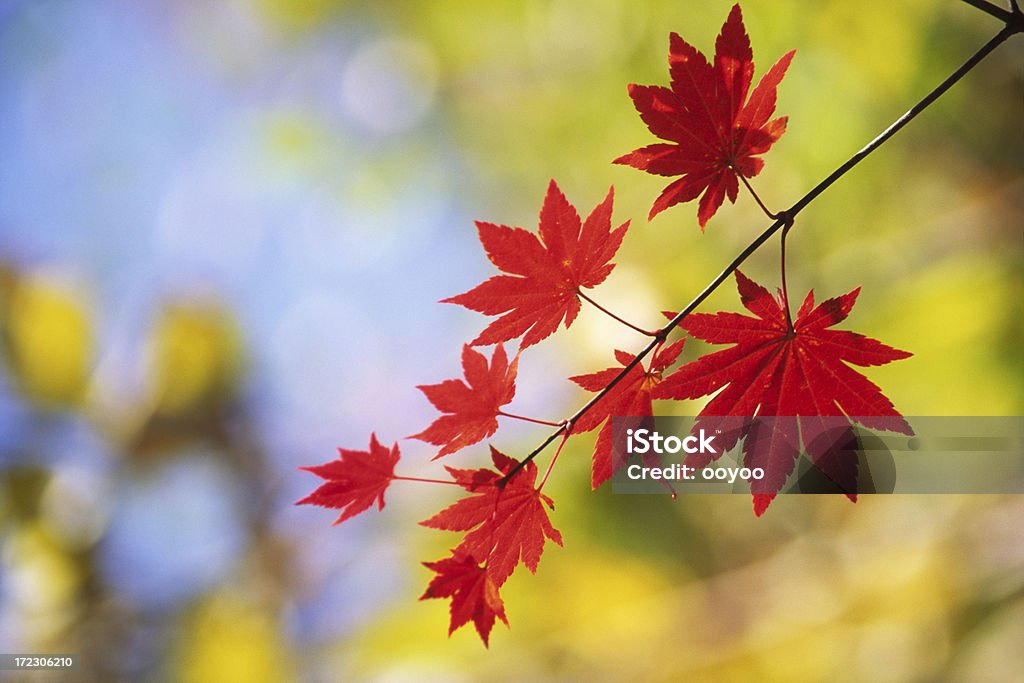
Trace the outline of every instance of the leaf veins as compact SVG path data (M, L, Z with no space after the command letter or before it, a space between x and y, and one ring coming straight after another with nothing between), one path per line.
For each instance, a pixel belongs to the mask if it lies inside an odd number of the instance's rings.
M808 450L812 460L823 463L823 472L836 481L849 478L850 463L835 450L835 441L820 437L852 421L870 428L912 434L911 428L878 387L849 365L879 366L913 355L854 332L828 329L848 318L860 288L815 306L813 291L809 292L799 309L791 329L787 322L785 304L737 270L735 274L741 301L753 317L736 313L692 314L681 323L690 335L713 344L734 344L683 366L654 389L652 397L678 400L698 398L717 393L699 414L697 426L717 423L712 417L770 417L774 420L748 420L719 437L719 454L744 437L745 466L764 468L765 478L751 482L757 514L761 514L792 472L801 450ZM706 465L710 457L693 456L687 462L697 468ZM841 423L821 417L844 417Z

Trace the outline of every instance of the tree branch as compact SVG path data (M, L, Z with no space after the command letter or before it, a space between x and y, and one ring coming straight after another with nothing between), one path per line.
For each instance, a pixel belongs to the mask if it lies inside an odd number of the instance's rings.
M1013 13L991 3L986 0L963 0L961 1L976 8L986 13L1003 21L1008 24L1013 20Z
M886 142L960 80L1009 37L1024 30L1024 25L1017 17L1022 16L1001 10L1007 15L1007 25L955 71L863 148L856 153L797 201L789 210L781 212L776 220L759 235L716 276L696 297L659 331L658 335L653 339L603 388L552 433L503 478L504 483L509 480L560 436L570 433L574 423L600 401L660 344L692 312L718 288L743 262L784 226L792 222L796 215L860 162ZM989 5L982 0L963 0L975 6Z

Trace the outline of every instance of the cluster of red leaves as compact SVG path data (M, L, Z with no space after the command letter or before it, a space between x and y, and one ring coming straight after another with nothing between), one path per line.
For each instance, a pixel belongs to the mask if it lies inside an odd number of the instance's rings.
M464 567L470 561L478 568L465 581L484 582L485 588L478 593L470 591L452 598L450 633L467 621L461 615L470 613L480 636L486 644L496 616L507 623L498 590L521 562L532 573L536 571L547 539L562 545L561 533L551 525L546 507L553 509L553 502L536 486L537 468L533 462L522 464L491 447L491 458L497 470L483 469L466 470L446 467L456 483L472 494L457 501L421 524L430 528L467 533L449 559L425 565L439 572L438 566L449 567L453 561ZM448 597L432 591L432 584L422 598Z
M716 418L744 418L740 425L721 435L728 449L743 440L745 465L763 467L768 476L751 484L756 514L760 515L783 486L801 452L807 452L829 477L849 487L855 485L856 466L834 440L819 438L830 429L824 419L838 417L847 433L853 422L908 433L910 429L876 386L849 366L881 365L910 355L855 333L830 329L849 315L859 290L817 305L809 293L791 325L788 304L736 271L742 304L756 317L734 313L692 314L681 324L692 336L714 344L734 345L668 371L680 357L684 339L665 345L663 330L647 364L628 352L615 351L618 366L570 378L585 390L602 393L586 411L559 427L564 439L600 428L593 452L592 487L599 487L626 463L625 447L616 440L613 419L624 417L635 425L653 419L653 401L691 399L714 395L698 418L698 426ZM552 179L544 196L537 234L519 228L477 221L478 236L490 261L501 272L464 293L444 300L496 317L462 352L463 378L418 387L442 415L413 437L438 447L435 460L488 439L497 431L504 407L514 399L520 353L577 319L583 290L605 282L629 224L612 229L613 190L583 220ZM672 205L702 196L697 214L702 228L727 196L734 201L740 179L758 175L764 163L759 159L785 130L786 117L773 119L777 89L794 53L785 54L750 92L754 68L749 41L736 5L718 36L713 64L674 33L670 39L671 88L630 85L629 94L651 132L671 143L650 145L615 160L652 173L682 177L667 187L651 208L650 217ZM451 600L449 634L471 621L486 645L496 620L509 624L499 590L520 564L535 573L547 541L563 544L548 515L554 502L542 493L532 456L521 462L489 447L494 469L445 467L451 484L465 491L463 497L420 524L463 535L448 557L423 564L435 574L420 599L445 598ZM305 469L326 481L300 503L341 510L337 524L383 502L391 481L411 478L395 475L399 447L384 448L373 435L367 451L339 450L339 459ZM502 343L519 339L519 352L510 360ZM495 345L490 361L473 346ZM767 427L753 418L779 417ZM689 464L707 465L697 455Z

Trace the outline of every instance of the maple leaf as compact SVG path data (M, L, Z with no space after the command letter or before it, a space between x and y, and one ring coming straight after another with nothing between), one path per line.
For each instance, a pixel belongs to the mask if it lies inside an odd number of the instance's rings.
M613 443L614 439L612 417L631 417L635 427L653 415L652 391L662 380L663 373L678 357L683 347L684 340L680 339L661 350L654 356L646 370L639 364L633 367L623 379L572 425L573 432L588 432L604 424L598 436L593 455L592 478L592 488L596 489L624 465L628 459L623 444ZM593 373L571 377L570 380L587 390L597 392L603 390L636 356L617 349L614 354L621 365Z
M489 635L497 617L508 626L508 622L498 588L487 567L482 565L473 557L455 550L452 556L435 562L423 562L424 566L439 574L432 579L420 600L436 598L451 598L449 636L462 626L472 620L485 645L489 645Z
M652 397L680 400L697 398L718 392L698 415L698 423L711 424L723 432L718 438L719 455L744 437L745 466L764 468L765 478L750 482L759 516L788 479L802 448L832 481L848 486L851 470L855 476L856 463L842 452L852 433L846 430L854 421L870 428L912 434L912 429L878 387L849 365L868 366L881 365L913 355L854 332L828 329L847 318L859 293L859 288L815 306L813 290L805 297L790 330L784 305L765 289L736 270L735 274L742 303L755 317L735 313L691 314L681 324L692 336L714 344L735 344L686 364L655 388ZM696 454L686 460L695 467L703 467L713 456ZM714 416L741 418L772 418L713 421Z
M477 221L479 238L490 261L505 274L492 277L467 292L442 300L443 303L455 303L487 315L501 315L481 332L471 345L488 345L522 337L521 349L533 345L553 334L562 320L568 329L580 311L579 291L583 288L595 287L604 281L615 267L611 260L619 249L629 222L611 230L613 187L583 222L552 179L540 212L539 237L523 229Z
M457 483L475 495L460 500L420 524L432 528L468 533L456 551L486 559L487 568L498 587L512 574L520 561L532 572L536 571L547 538L562 546L562 534L551 525L545 506L553 509L553 501L535 487L537 468L532 461L525 464L511 479L503 483L503 478L519 466L519 462L491 447L491 456L497 471L486 469L469 470L446 467Z
M489 367L485 356L468 345L463 346L462 365L466 381L452 379L433 385L423 385L418 387L435 407L444 414L423 431L411 437L442 447L434 459L447 455L487 438L497 430L500 408L514 399L518 360L518 354L510 363L503 346L499 344L494 350Z
M316 505L333 509L341 509L341 514L332 524L336 525L370 508L376 500L381 511L385 505L384 492L395 478L394 469L400 458L397 442L389 449L381 445L372 433L368 451L359 451L340 449L338 459L316 466L299 468L327 480L311 494L296 503Z
M615 159L614 163L627 165L656 175L681 177L666 187L650 209L649 219L673 205L693 200L703 193L699 202L698 219L702 230L728 196L732 203L737 198L739 176L754 177L762 170L763 162L758 156L767 152L785 131L788 117L770 119L776 108L776 91L795 53L789 51L764 75L751 93L750 88L754 71L753 55L738 3L732 9L716 41L714 63L674 32L670 37L669 63L671 80L670 87L629 85L629 94L642 119L654 135L670 142L649 145Z

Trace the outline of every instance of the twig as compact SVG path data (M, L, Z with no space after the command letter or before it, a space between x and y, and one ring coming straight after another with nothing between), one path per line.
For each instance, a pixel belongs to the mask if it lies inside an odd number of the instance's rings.
M551 434L504 477L502 481L508 481L556 439L568 431L576 421L590 410L621 381L692 312L718 288L739 266L777 232L795 219L796 215L860 162L892 137L961 79L994 50L1012 35L1023 30L1013 14L1003 11L1007 16L1007 25L949 76L881 133L803 196L759 235L716 276L696 297L659 331L658 335L600 391L587 402ZM981 0L963 0L973 5L977 2L982 5Z
M972 6L992 16L1000 19L1006 23L1010 23L1013 19L1013 13L1009 11L984 0L962 0L963 2ZM1011 0L1011 3L1014 7L1015 11L1019 11L1016 6L1016 0Z

